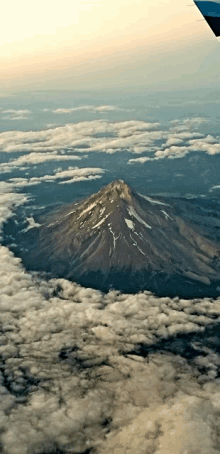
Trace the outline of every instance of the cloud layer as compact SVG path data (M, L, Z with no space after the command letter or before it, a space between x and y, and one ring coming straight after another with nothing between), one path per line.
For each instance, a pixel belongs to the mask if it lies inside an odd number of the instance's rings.
M59 184L75 183L76 182L96 179L101 178L105 170L100 168L91 168L93 167L86 168L70 167L66 170L57 170L54 174L50 175L45 175L37 177L25 178L12 178L5 182L0 182L0 191L6 191L10 188L12 191L16 188L28 187L29 186L37 185L43 182L52 183L58 181Z
M128 161L129 164L140 163L167 158L172 159L184 157L191 152L200 151L212 155L220 154L220 147L219 138L211 135L206 136L198 131L201 125L208 121L207 119L198 117L193 117L179 121L177 120L171 122L170 128L166 129L159 129L159 123L133 120L118 122L112 122L105 120L98 120L75 123L70 123L65 125L38 131L9 131L0 133L0 150L9 153L16 152L28 154L6 164L2 164L0 168L2 172L8 171L9 167L25 165L29 163L38 163L55 160L68 160L68 155L65 153L78 152L76 153L101 152L112 154L118 152L129 152L138 155L147 153L147 155L133 158ZM113 106L100 106L95 108L101 111L113 110ZM68 113L70 109L55 109L54 113ZM69 160L80 158L72 156ZM89 109L92 106L84 106ZM63 156L61 159L60 152ZM47 153L47 157L43 155Z
M72 123L61 126L55 128L38 131L8 131L0 134L0 150L6 152L51 152L66 149L85 152L92 151L103 151L108 153L130 149L132 150L135 145L147 145L152 144L156 139L157 141L167 135L161 131L154 131L160 124L134 120L116 123L112 123L105 120L96 120L77 123Z
M10 162L0 164L0 172L3 173L8 173L19 168L23 168L30 167L30 166L49 162L64 161L80 160L85 156L70 155L60 154L56 151L53 152L43 153L38 152L40 153L33 152L29 154L25 155L22 156L16 159L9 161Z
M220 154L220 146L219 139L209 135L203 138L187 140L186 145L182 146L183 139L189 137L189 134L183 134L171 134L166 143L164 148L157 150L154 155L150 157L146 156L138 158L133 158L129 160L129 164L136 163L143 163L149 161L154 161L167 158L172 159L181 158L185 156L191 152L204 152L210 155L215 155ZM167 144L170 147L166 147Z
M202 453L217 453L215 440L218 440L220 383L215 378L216 373L209 363L216 364L216 357L211 362L211 353L203 357L203 368L211 375L205 376L179 356L152 354L145 358L131 353L137 343L153 345L159 337L166 338L173 334L201 331L213 321L213 313L219 321L220 311L220 301L189 301L165 298L157 298L147 292L136 295L121 295L114 291L105 296L93 289L86 289L62 279L45 282L29 275L22 268L19 261L5 248L1 248L1 318L2 324L1 345L3 384L1 389L2 395L1 422L3 453L17 454L54 452L57 447L64 453L79 453L93 447L97 453L114 453L117 448L134 454L149 451L175 454L194 449ZM169 451L165 451L169 440Z

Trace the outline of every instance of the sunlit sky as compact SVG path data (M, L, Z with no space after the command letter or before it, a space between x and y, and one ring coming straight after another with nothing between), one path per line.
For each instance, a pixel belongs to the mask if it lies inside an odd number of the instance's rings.
M9 0L4 3L2 21L0 31L0 63L1 67L0 84L0 91L27 86L39 88L47 87L51 82L54 88L62 87L65 82L68 89L74 85L78 88L100 87L100 79L109 86L112 84L121 85L140 83L150 83L151 78L139 80L143 61L161 54L171 60L181 47L185 65L186 63L185 52L194 53L195 62L190 70L196 72L206 55L218 51L220 45L198 11L192 0L138 0L134 1L124 0L64 0L60 1L44 0L33 2L26 0ZM130 81L126 74L127 68L132 66L133 74ZM157 78L159 82L160 65L156 62ZM138 62L134 73L134 62ZM187 64L191 65L191 55Z

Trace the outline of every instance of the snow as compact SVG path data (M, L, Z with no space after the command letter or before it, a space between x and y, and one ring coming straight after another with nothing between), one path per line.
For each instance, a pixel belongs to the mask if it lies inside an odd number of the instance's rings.
M77 219L81 218L84 214L91 210L93 209L91 208L94 208L97 204L98 203L94 203L90 205L84 210L83 210L79 217Z
M55 222L50 224L47 226L50 227L58 223L58 221Z
M105 220L105 218L103 219L98 223L94 226L91 228L94 229L100 226Z
M152 227L147 224L136 212L133 207L130 206L128 209L128 211L130 215L130 216L134 216L138 221L147 227L147 228L152 229Z
M112 233L113 239L113 246L115 250L115 247L117 239L121 236L120 235L117 237L116 238L113 231L112 230L110 222L108 225L109 227L110 232Z
M101 208L100 212L100 216L105 212L106 208L107 207L102 207L104 208Z
M163 210L160 211L165 215L166 219L168 219L168 218L172 220L174 220Z
M158 204L166 206L171 206L167 204L151 198L139 193L137 194L139 195L148 201L153 204Z
M64 217L66 217L76 212L74 211L76 210L72 211L66 214Z
M137 243L131 235L130 236L131 238L134 243L133 242L134 247L135 245L139 251L144 255L146 255L144 253L140 248Z
M22 232L26 232L33 228L38 227L42 226L41 225L41 224L35 222L34 218L33 217L29 217L28 219L27 217L27 220L29 224L29 225L26 229L22 230Z
M95 237L95 238L84 251L81 255L80 257L82 258L83 257L87 254L88 254L90 250L97 241L101 234L99 232L98 236Z
M125 219L125 221L128 227L132 230L134 230L135 226L134 228L134 224L131 220Z
M108 218L110 214L109 214L104 218L99 222L99 223L92 227L92 229L93 229L100 226L100 225L104 223L104 221Z

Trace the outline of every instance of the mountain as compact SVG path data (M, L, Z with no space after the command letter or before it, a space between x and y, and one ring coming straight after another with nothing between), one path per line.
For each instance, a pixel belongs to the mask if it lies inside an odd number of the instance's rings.
M185 201L180 205L170 199L160 197L156 199L136 192L122 180L116 180L95 194L80 201L53 211L39 220L41 225L23 233L23 241L28 249L28 253L23 253L22 257L27 268L44 271L55 277L61 277L76 281L83 285L100 289L104 291L113 288L126 292L136 292L142 290L151 290L159 295L182 296L186 297L213 296L219 295L220 279L220 242L210 235L209 227L198 222L192 203Z

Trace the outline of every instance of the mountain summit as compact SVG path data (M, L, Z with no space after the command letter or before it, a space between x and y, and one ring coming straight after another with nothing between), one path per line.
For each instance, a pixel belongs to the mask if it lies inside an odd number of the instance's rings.
M49 272L53 277L62 277L74 280L83 285L105 290L113 288L126 292L132 292L142 290L149 290L161 295L197 296L215 294L220 281L220 247L219 243L208 237L204 229L192 220L189 215L184 218L180 216L178 207L169 199L148 197L135 191L122 180L116 180L88 198L61 208L41 219L41 227L35 228L25 234L25 241L29 243L29 251L28 257L23 256L24 262L33 269ZM190 206L183 209L190 211Z

